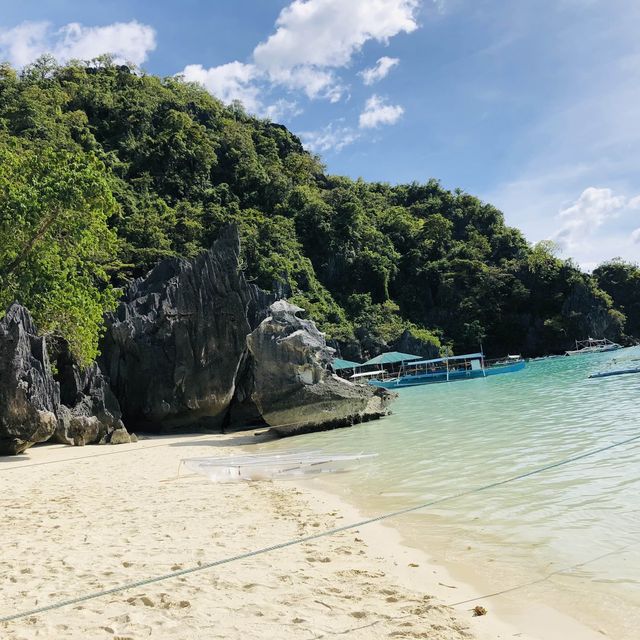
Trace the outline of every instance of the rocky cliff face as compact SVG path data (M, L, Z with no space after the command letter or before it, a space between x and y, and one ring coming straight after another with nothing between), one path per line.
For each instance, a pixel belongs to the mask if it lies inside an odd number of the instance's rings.
M94 362L87 368L79 367L65 345L63 347L56 360L57 374L61 391L61 405L58 414L58 424L55 435L57 441L64 444L81 445L97 442L110 442L114 443L129 442L130 437L122 422L120 406L98 364Z
M172 431L184 428L221 429L235 391L235 382L246 346L246 337L252 330L250 320L257 321L266 295L246 283L239 266L239 238L236 228L227 227L209 251L192 260L168 259L159 264L144 278L132 283L115 313L107 319L107 331L102 348L103 360L115 394L119 400L127 427L141 430Z

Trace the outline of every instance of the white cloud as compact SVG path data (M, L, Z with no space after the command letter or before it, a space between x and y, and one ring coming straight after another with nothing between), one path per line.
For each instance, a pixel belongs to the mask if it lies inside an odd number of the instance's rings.
M11 29L0 29L0 59L7 61L17 67L22 67L36 59L38 56L46 51L42 44L46 39L48 27L48 23L44 22L25 22Z
M316 153L320 153L329 151L338 152L358 139L359 134L351 128L344 126L339 126L330 125L318 131L313 131L301 132L299 135L305 147L311 151Z
M376 62L375 66L364 69L360 74L362 77L365 85L371 85L387 76L391 69L399 63L399 59L386 56L383 56Z
M360 128L375 128L381 125L394 124L404 114L404 109L398 105L387 105L385 99L374 94L366 102L364 111L360 114L359 121Z
M303 0L295 0L282 10L276 22L276 31L264 42L257 45L253 54L255 63L267 73L273 82L304 90L310 98L325 97L334 100L339 99L342 89L332 70L350 65L353 55L369 40L387 43L391 37L403 32L409 33L418 28L415 16L420 0Z
M635 230L634 230L631 235L631 239L634 244L640 244L640 228L639 228Z
M280 120L284 118L292 118L300 114L302 110L295 101L290 101L283 98L277 100L272 104L262 108L260 115L274 121Z
M206 69L200 64L187 65L181 74L187 81L200 83L211 93L224 102L229 103L235 100L240 100L248 111L255 112L261 108L259 97L259 88L253 83L260 75L255 66L237 61Z
M212 93L227 103L231 99L241 99L248 110L269 117L282 117L283 113L296 115L299 107L283 109L284 104L296 104L289 100L281 100L270 106L264 106L265 94L278 87L295 92L302 92L308 99L325 99L337 103L345 94L347 90L337 71L349 66L354 56L369 40L387 44L389 39L401 33L409 33L417 29L416 14L421 0L294 0L279 13L273 34L254 48L252 58L246 63L236 61L207 69L201 65L188 65L182 73L186 79L200 82ZM398 61L392 58L384 57L379 60L371 77L383 78Z
M628 208L633 209L640 209L640 196L636 196L630 200L628 204Z
M623 196L615 196L612 190L607 188L600 188L590 187L585 190L574 204L560 212L559 217L565 222L553 238L564 248L572 250L578 248L593 235L607 221L621 212L627 206L627 199Z
M39 56L46 53L53 55L61 63L74 58L88 60L105 53L112 54L118 62L129 62L140 64L145 61L149 52L154 50L156 46L155 31L150 26L134 21L124 23L116 23L105 26L84 26L78 23L70 23L54 31L48 22L26 22L11 29L0 29L0 58L7 60L15 66L22 67L32 62Z

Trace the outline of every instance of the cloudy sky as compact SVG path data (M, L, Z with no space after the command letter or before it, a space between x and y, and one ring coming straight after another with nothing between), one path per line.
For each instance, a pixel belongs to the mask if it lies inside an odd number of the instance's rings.
M184 74L227 102L239 98L249 111L284 123L322 156L330 172L396 183L437 177L449 188L459 187L499 206L510 223L522 229L530 240L552 239L587 269L613 256L640 261L640 2L636 0L180 0L84 0L0 0L0 57L20 68L45 51L61 59L89 58L106 51L160 75Z

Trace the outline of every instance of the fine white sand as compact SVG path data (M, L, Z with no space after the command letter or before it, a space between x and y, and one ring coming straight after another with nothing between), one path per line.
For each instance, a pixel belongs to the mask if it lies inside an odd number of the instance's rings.
M177 476L180 458L240 453L238 446L252 442L252 435L198 436L150 438L128 445L77 448L54 445L35 447L22 456L0 459L1 556L0 617L221 559L359 520L359 514L333 496L293 481L215 484L200 476ZM552 612L531 611L542 634L525 633L483 600L453 608L446 606L454 589L456 602L477 596L470 587L453 581L444 569L434 565L421 553L403 546L393 530L378 523L168 580L127 590L0 624L0 638L13 640L39 638L183 639L222 638L429 638L433 640L520 638L573 638L587 640L597 635ZM476 603L487 607L488 615L473 618L471 609ZM526 607L512 615L526 621Z

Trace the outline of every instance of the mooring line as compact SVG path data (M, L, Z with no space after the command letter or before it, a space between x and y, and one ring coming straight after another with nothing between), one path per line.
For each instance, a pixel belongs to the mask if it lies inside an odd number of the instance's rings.
M105 596L209 569L234 562L248 559L263 554L301 544L384 520L424 509L428 507L498 487L542 473L640 440L640 434L624 440L580 454L525 472L500 480L429 501L418 505L400 509L356 522L236 555L196 566L140 580L111 588L56 602L40 607L0 617L0 622L4 623L31 616Z

